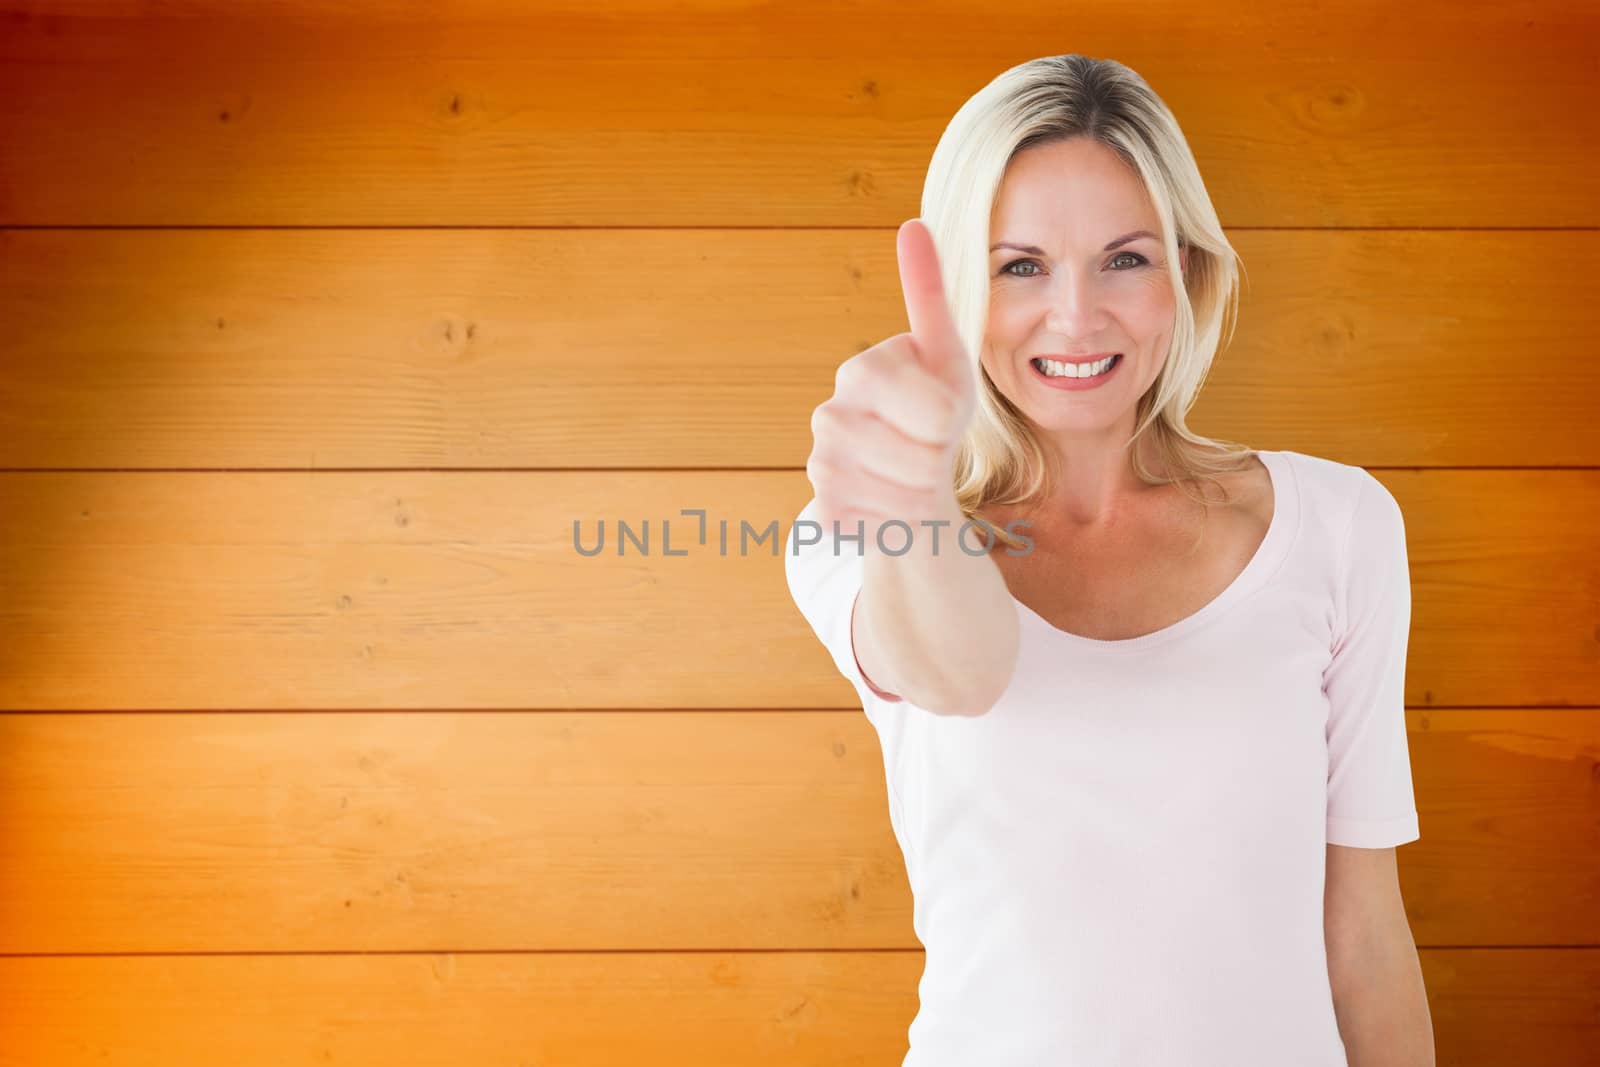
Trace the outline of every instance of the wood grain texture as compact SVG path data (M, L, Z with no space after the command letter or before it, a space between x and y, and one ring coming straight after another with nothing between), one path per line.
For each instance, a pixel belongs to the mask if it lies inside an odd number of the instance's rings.
M0 232L0 467L230 468L421 467L803 467L811 444L809 412L831 394L836 367L854 353L907 328L891 228L883 230L49 230ZM1582 358L1600 334L1600 271L1600 235L1593 232L1279 231L1235 235L1246 273L1234 343L1217 357L1190 421L1200 432L1321 454L1368 466L1584 465L1600 454L1600 360Z
M1068 0L918 4L413 0L0 0L0 659L0 1067L141 1064L895 1064L902 1056L923 962L872 727L791 601L770 545L739 554L739 522L784 533L808 495L809 417L845 357L905 327L892 238L918 207L928 155L957 106L1006 67L1051 51L1115 57L1142 73L1176 113L1247 276L1237 331L1189 418L1201 433L1368 466L1397 497L1406 520L1414 605L1405 701L1422 836L1398 854L1443 1067L1576 1066L1600 1043L1600 409L1597 162L1600 8L1567 0L1211 7L1172 0L1117 6ZM651 528L651 553L616 556L616 519ZM610 525L607 553L579 557L571 522Z
M917 948L904 865L889 822L881 747L861 711L788 711L261 713L228 712L25 714L0 715L0 802L8 827L0 842L0 953L531 951ZM1600 710L1510 708L1410 711L1408 723L1422 838L1401 850L1403 887L1414 938L1424 946L1600 945Z
M0 648L0 710L109 710L359 708L787 708L860 706L789 597L781 556L811 489L802 471L273 472L35 472L0 476L0 575L7 640ZM1430 470L1374 472L1395 496L1405 517L1413 592L1413 620L1406 687L1408 705L1593 705L1600 678L1600 564L1592 548L1600 519L1600 470ZM604 552L584 557L573 545L594 549L604 520Z
M30 1023L7 1033L0 1051L5 1067L49 1063L52 1067L225 1062L240 1067L275 1067L284 1063L531 1064L649 1063L670 1067L758 1063L786 1067L821 1063L874 1067L901 1061L923 962L922 951L866 952L526 954L507 952L299 956L16 957L0 959L0 1010ZM1575 1067L1584 1063L1600 1033L1593 1006L1600 997L1600 949L1423 949L1420 956L1438 1037L1440 1067Z
M0 143L29 146L0 156L0 225L894 226L914 212L931 148L956 108L1003 69L1052 51L1113 57L1139 71L1177 114L1221 216L1232 227L1596 226L1600 219L1591 179L1600 138L1600 91L1591 71L1600 11L1565 0L1477 3L1208 6L1169 0L1131 6L1018 0L998 19L983 4L625 5L480 3L459 11L392 3L332 18L311 2L186 5L201 18L83 18L41 4L13 12L0 62Z

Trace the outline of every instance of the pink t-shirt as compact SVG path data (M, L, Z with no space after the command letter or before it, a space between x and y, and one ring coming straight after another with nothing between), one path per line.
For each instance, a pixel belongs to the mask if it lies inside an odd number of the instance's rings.
M1044 1064L1095 1067L1345 1067L1326 965L1323 922L1325 843L1381 849L1419 838L1404 716L1403 689L1411 604L1404 526L1394 496L1365 469L1295 452L1259 450L1274 487L1274 511L1265 539L1238 578L1201 610L1163 629L1126 640L1095 640L1061 631L1012 597L1021 623L1019 659L1008 689L986 716L948 717L874 694L855 660L849 624L865 568L854 542L835 544L830 532L797 555L792 531L784 557L795 602L858 694L881 743L892 824L914 896L914 933L927 951L904 1067L1037 1067ZM797 518L812 519L814 499Z

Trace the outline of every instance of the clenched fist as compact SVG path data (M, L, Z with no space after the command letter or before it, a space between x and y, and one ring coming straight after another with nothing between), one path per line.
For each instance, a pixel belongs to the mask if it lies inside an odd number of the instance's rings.
M811 422L815 444L805 467L817 500L816 518L828 537L836 520L842 534L854 534L859 520L864 530L866 551L876 551L879 527L889 519L905 522L917 540L930 535L920 521L960 515L953 486L954 453L975 412L975 379L969 355L959 337L945 298L939 261L931 233L919 218L904 222L897 234L897 257L910 331L889 337L845 360L837 370L834 395L814 409ZM890 528L883 539L894 550L905 542L906 531Z

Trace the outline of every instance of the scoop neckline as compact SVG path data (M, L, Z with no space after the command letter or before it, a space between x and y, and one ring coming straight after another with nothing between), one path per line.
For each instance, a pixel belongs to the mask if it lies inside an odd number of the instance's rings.
M1007 590L1021 618L1030 618L1052 639L1075 647L1103 652L1124 652L1140 650L1181 636L1206 624L1237 602L1263 586L1286 556L1299 524L1299 488L1285 451L1257 449L1255 453L1267 469L1274 496L1272 513L1267 531L1250 560L1228 585L1210 601L1189 615L1150 633L1122 639L1098 639L1066 631L1049 622Z

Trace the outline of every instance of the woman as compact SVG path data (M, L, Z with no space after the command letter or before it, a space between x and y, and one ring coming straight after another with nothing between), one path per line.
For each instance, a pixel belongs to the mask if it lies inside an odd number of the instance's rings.
M915 898L913 926L927 953L905 1067L1027 1064L1309 1067L1433 1064L1426 995L1396 876L1394 847L1419 838L1402 706L1411 595L1402 515L1392 495L1364 469L1305 454L1230 446L1190 432L1184 420L1237 305L1237 263L1172 113L1137 74L1116 62L1066 54L1009 69L960 108L931 158L920 218L901 227L897 249L911 329L850 358L813 418L812 500L800 514L786 566L793 598L858 694L882 744L893 828Z

